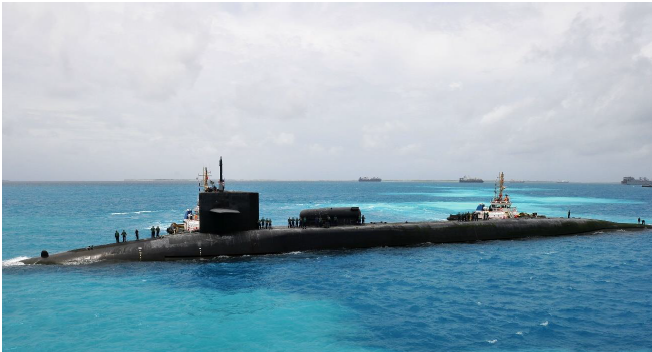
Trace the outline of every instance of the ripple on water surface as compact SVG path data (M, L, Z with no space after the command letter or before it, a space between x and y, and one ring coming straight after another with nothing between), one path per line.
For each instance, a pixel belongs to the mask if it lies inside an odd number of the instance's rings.
M42 248L54 251L111 241L115 229L140 229L174 220L196 201L196 183L166 185L92 185L90 190L76 185L3 188L3 349L21 351L63 350L142 351L180 350L373 351L469 351L492 350L525 351L649 351L652 343L648 329L652 324L652 231L612 233L540 239L329 252L297 252L293 254L178 262L47 266L16 265L20 256L37 255ZM392 221L433 219L488 199L474 200L474 186L445 185L453 190L433 189L437 196L410 193L426 193L433 184L408 183L361 185L354 183L251 183L236 183L237 188L261 191L261 214L281 223L303 207L359 204L368 218ZM607 219L652 215L650 200L629 186L570 185L519 186L522 203L564 216L568 206L557 201L573 202L572 213ZM29 211L34 215L28 223L21 215ZM486 189L479 187L478 198L487 196ZM97 203L98 196L111 201Z

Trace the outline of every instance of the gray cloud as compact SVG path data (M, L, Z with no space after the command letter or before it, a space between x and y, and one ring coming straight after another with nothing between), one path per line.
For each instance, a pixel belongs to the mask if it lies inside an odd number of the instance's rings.
M226 158L230 177L257 179L354 179L365 174L398 179L452 179L468 174L490 178L503 169L510 178L585 181L616 181L627 175L652 176L652 140L648 135L652 127L652 5L644 4L144 4L7 4L3 5L3 180L119 180L127 178L192 178L204 163L215 168L220 154ZM184 164L184 170L168 167L174 163Z

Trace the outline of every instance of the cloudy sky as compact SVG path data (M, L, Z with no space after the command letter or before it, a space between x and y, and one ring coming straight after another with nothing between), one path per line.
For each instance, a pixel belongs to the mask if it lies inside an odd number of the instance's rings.
M465 175L492 179L501 170L509 179L617 182L627 175L652 177L652 4L105 4L6 4L2 4L2 178L6 180L110 180L162 178L194 178L204 164L217 171L219 155L225 157L226 179L352 180L362 176L377 176L387 179L455 179Z

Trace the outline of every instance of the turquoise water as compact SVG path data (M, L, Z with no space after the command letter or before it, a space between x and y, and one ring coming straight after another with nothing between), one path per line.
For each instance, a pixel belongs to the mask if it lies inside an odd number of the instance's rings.
M344 251L327 251L195 261L155 263L98 264L82 266L15 266L16 258L38 255L43 248L53 252L114 241L113 231L126 229L131 240L136 227L146 236L150 225L166 225L181 218L184 210L196 203L197 183L117 183L4 183L2 200L3 310L3 350L135 351L187 350L284 351L468 351L491 350L532 351L652 351L652 231L609 233L585 236ZM369 221L441 220L453 212L470 210L493 196L492 184L417 183L387 182L368 184L353 182L230 182L227 188L260 192L261 216L272 218L276 226L285 226L288 216L296 216L302 208L358 204ZM640 187L587 184L523 184L507 190L519 210L563 217L570 208L573 216L635 223L637 216L652 221L652 190Z

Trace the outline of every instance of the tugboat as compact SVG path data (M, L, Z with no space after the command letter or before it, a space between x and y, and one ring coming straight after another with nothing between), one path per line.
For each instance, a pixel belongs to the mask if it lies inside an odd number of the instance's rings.
M494 196L488 208L484 203L479 204L474 213L480 218L495 219L517 218L519 214L516 208L512 206L511 200L507 194L503 195L503 191L506 189L504 185L504 173L500 172L494 188Z

